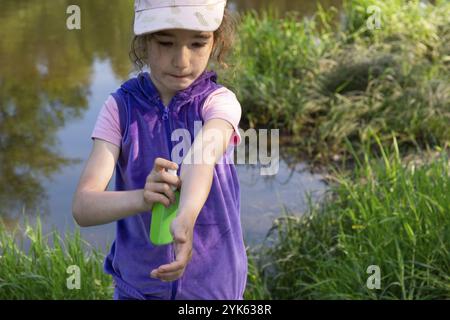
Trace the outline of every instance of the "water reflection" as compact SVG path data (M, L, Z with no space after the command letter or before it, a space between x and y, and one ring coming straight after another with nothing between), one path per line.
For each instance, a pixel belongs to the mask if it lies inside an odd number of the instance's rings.
M33 211L47 196L42 185L42 178L48 178L77 160L68 158L57 150L57 131L67 123L81 116L88 109L90 83L94 58L98 56L108 58L111 62L115 74L125 78L128 73L127 53L123 50L123 44L128 42L131 17L123 12L129 12L133 8L128 1L116 1L116 6L111 6L109 1L77 1L83 8L83 29L76 32L69 32L65 27L66 9L70 1L26 1L2 0L0 15L0 95L0 211L4 216L20 210ZM98 19L97 13L104 15L109 19Z
M79 0L75 1L57 0L36 1L32 0L2 0L0 14L0 113L0 215L11 222L17 220L14 216L23 212L30 214L38 212L43 215L48 214L48 226L54 225L62 231L68 226L74 226L71 217L71 199L82 168L82 161L87 159L91 146L89 137L99 110L106 96L129 76L132 69L128 57L128 49L131 38L133 0ZM239 168L241 182L243 223L251 229L257 228L257 221L267 225L270 217L280 211L279 203L291 204L297 211L301 206L302 200L300 196L305 189L297 183L313 185L296 171L290 171L288 167L292 168L292 158L286 157L280 161L280 174L274 182L251 176L260 169ZM282 11L295 9L310 15L315 7L314 1L247 1L230 1L230 6L240 11L264 7L270 3L274 4ZM66 30L66 8L73 3L81 7L81 30ZM87 230L92 237L96 237L96 229L112 235L113 226ZM320 1L324 6L337 4L341 1ZM278 203L272 200L277 191L280 197Z
M326 185L322 180L322 175L310 173L308 167L303 163L297 163L291 166L281 157L279 171L277 175L271 176L260 176L260 166L250 165L238 166L238 173L240 181L241 193L241 219L244 231L244 236L247 244L255 245L263 239L272 225L273 220L278 217L284 212L291 214L301 215L307 211L307 197L310 196L313 202L319 201L323 196L326 190Z

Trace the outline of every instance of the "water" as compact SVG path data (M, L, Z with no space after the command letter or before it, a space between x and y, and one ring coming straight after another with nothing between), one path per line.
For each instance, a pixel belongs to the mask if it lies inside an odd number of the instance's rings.
M62 233L73 230L75 226L71 213L71 202L81 173L92 146L90 135L103 102L129 75L128 47L131 36L132 2L119 0L73 1L24 1L2 0L0 14L0 105L0 216L10 229L23 222L24 216L34 218L38 212L42 217L45 232L55 227ZM317 201L326 188L319 175L308 173L304 162L288 160L281 157L279 174L272 177L261 177L257 166L237 165L241 188L241 214L246 244L258 244L264 237L274 218L280 216L283 207L295 214L302 214L306 209L306 193L310 192ZM230 8L241 11L251 8L260 8L272 2L282 11L295 9L310 15L314 7L310 1L230 1ZM82 235L94 245L106 248L114 238L115 224L82 229ZM82 11L82 30L66 30L66 7L71 4L78 4ZM340 3L335 1L320 1L325 6ZM114 177L108 186L109 191L114 184Z

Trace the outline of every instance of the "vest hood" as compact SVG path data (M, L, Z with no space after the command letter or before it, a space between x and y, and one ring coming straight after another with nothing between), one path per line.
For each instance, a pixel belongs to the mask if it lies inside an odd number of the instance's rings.
M121 85L121 89L130 94L140 102L147 106L149 102L154 102L160 100L160 95L148 72L140 72L138 76L127 81ZM190 86L183 90L178 91L173 98L179 101L183 101L183 104L189 103L195 98L204 94L209 88L208 83L211 81L217 84L217 74L212 71L204 71ZM182 105L176 104L179 108Z

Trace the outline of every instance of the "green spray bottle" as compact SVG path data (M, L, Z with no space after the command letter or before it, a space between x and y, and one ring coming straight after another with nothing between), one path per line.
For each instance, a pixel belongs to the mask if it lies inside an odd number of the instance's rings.
M173 185L172 190L174 191L176 199L174 203L167 208L161 203L158 202L153 205L152 212L150 232L150 241L155 245L164 245L169 244L173 242L173 238L170 229L171 224L174 218L176 217L179 204L180 191L175 187ZM168 169L169 173L176 176L178 171L174 170Z

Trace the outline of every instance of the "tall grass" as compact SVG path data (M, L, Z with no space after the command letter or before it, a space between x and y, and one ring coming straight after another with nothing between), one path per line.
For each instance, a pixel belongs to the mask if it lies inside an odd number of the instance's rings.
M113 293L111 277L103 272L103 255L100 251L90 247L81 237L79 230L72 234L67 234L65 239L61 239L58 232L54 231L46 236L43 235L40 221L38 218L36 225L32 226L27 223L23 234L26 238L19 242L16 238L21 236L19 229L12 232L6 230L0 222L0 299L111 299ZM74 273L68 266L76 265L80 271L80 288L68 289L72 286L67 285L68 280ZM24 246L24 242L30 244L27 251ZM68 283L73 284L71 278Z
M267 282L268 278L264 276L264 267L262 258L259 254L257 248L250 248L247 250L248 264L248 269L247 284L246 289L244 295L244 300L268 300L272 299L271 292L270 294Z
M243 108L243 124L252 127L274 127L293 136L292 141L298 146L297 152L305 155L315 163L328 163L330 159L344 159L351 156L344 145L346 139L352 142L357 153L361 152L370 130L376 132L384 143L391 143L390 134L394 131L401 152L438 145L443 145L450 140L450 83L449 79L450 33L450 2L437 0L435 5L424 4L417 0L407 1L352 0L345 2L342 23L336 26L336 11L330 10L326 12L319 7L316 15L307 19L301 19L294 13L281 20L274 12L255 13L251 12L242 17L237 45L231 60L235 67L224 73L227 84L235 90ZM381 29L369 30L366 22L369 16L366 8L376 4L381 10Z
M273 299L450 299L450 180L448 151L442 151L438 157L421 165L402 163L397 142L394 136L391 148L384 148L377 136L372 134L382 156L374 157L366 144L364 157L358 159L356 168L351 172L336 172L336 184L332 186L328 200L320 206L311 206L308 214L303 217L287 217L276 221L272 231L273 245L258 252L258 256L273 261L265 266L260 263L255 266L260 290L265 286ZM366 272L370 265L379 266L381 273L381 289L369 289L366 284L370 274ZM249 297L254 293L248 292Z

